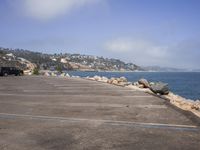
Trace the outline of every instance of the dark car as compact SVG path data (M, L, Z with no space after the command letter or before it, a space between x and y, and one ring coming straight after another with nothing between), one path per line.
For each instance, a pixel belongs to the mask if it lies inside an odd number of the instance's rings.
M19 69L18 69L15 67L0 67L0 76L14 75L16 76L23 75L23 71Z

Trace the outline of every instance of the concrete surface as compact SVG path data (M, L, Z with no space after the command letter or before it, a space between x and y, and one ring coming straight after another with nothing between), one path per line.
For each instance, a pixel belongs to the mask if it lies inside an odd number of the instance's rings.
M106 149L120 150L146 149L161 150L175 149L186 150L200 150L200 120L190 113L178 109L170 105L164 100L145 93L132 90L103 83L81 79L69 78L62 78L34 76L26 76L22 77L0 77L0 150L74 150L102 150Z

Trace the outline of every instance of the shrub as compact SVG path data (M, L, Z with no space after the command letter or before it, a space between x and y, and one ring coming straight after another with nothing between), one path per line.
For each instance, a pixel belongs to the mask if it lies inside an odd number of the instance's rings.
M56 70L60 73L62 73L62 65L61 67L60 65L56 67Z
M39 69L38 68L34 68L33 73L33 75L39 75Z

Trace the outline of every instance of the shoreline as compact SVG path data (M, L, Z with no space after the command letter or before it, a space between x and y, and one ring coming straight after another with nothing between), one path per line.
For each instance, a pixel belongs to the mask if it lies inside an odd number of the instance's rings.
M115 70L117 71L113 71L97 70L90 70L92 71L88 70L63 70L62 72L66 73L71 72L87 72L85 73L90 72L96 73L95 72L99 73L97 72L103 73L101 72L110 73L116 73L114 72L119 73L130 73L128 72L133 73L141 73L139 72L144 73L200 73L200 71L119 71ZM56 71L45 70L41 70L39 71L43 73L48 72L58 72Z
M200 118L200 101L198 100L194 101L180 96L170 91L169 92L168 94L164 95L157 94L153 92L149 89L151 88L146 88L142 85L141 84L137 84L137 85L131 82L127 82L129 81L124 77L116 78L113 77L109 79L109 78L102 76L104 77L97 76L89 77L71 76L67 73L63 73L58 76L59 77L78 78L95 81L97 82L101 82L114 85L116 86L120 86L125 88L132 89L138 91L140 91L151 94L155 96L157 96L167 101L174 106L175 106L183 110L191 112ZM47 72L43 75L48 76L52 76L57 77L57 75L53 74L47 74Z
M177 94L187 99L194 100L192 101L200 100L200 97L197 90L198 89L200 88L200 87L196 81L200 80L199 79L199 73L197 72L112 72L108 71L108 72L103 71L99 72L77 71L64 71L63 73L68 74L71 76L76 76L85 77L89 76L92 77L96 75L99 76L104 76L109 78L114 77L119 77L123 76L127 78L130 82L134 82L140 79L141 77L149 80L150 81L156 82L163 81L166 83L169 83L169 87L170 87L172 92ZM46 70L46 71L43 71L43 75L44 73L45 72L49 72L49 74L52 74L53 73L59 76L61 73L59 73L55 71L54 72ZM194 85L198 86L196 87L197 89L193 88L189 88L192 87ZM191 76L196 78L191 78ZM181 77L183 74L183 78Z
M128 81L126 81L123 83L124 81L120 81L120 78L113 78L113 80L118 80L122 83L112 83L114 82L108 83L109 79L108 78L107 83L105 77L101 77L104 79L100 79L102 78L98 76L94 77L88 78L84 78L87 79L106 83L115 85L118 86L123 86L125 88L133 89L139 91L146 92L144 93L154 94L152 95L157 96L165 100L168 100L170 103L171 104L183 110L192 112L194 114L200 118L200 101L198 100L195 101L188 99L185 98L175 94L173 92L169 91L169 94L164 95L156 94L153 92L148 88L140 87L132 84L128 84L127 86ZM124 78L123 76L122 78ZM112 81L112 78L111 79Z
M69 70L71 71L67 70L62 71L65 72L109 72L107 73L111 72L110 73L116 72L117 73L121 73L134 72L132 73L137 72L135 73L140 72L145 72L143 73L147 72L148 74L148 72L152 73L156 72L154 73L200 73L200 71L116 71L118 70L114 71L107 71L99 70L101 71L96 70L92 71L91 69L91 71L79 70Z

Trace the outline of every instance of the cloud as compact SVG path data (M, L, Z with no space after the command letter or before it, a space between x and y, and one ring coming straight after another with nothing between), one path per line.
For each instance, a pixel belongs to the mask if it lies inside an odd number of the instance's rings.
M153 41L148 39L142 38L144 39L138 38L117 38L107 41L105 45L104 43L104 48L109 56L112 57L117 57L122 59L127 62L134 62L139 65L150 66L155 66L153 65L160 66L170 67L183 68L195 68L193 69L199 68L200 60L199 58L200 54L200 41L195 39L199 39L198 38L192 39L188 39L181 41L172 42L169 44L164 43L166 44L161 43L158 41Z
M20 40L13 43L12 44L11 46L15 48L17 47L26 49L38 51L46 53L54 53L67 52L74 49L72 48L75 48L75 45L80 45L81 43L81 41L80 40L75 38L61 37L53 36L55 37L40 37L29 39L23 40L25 41L20 41Z
M200 52L200 41L198 37L190 39L186 39L177 43L170 47L169 52L170 54L171 52L170 61L171 62L175 64L173 65L177 65L177 64L183 68L188 68L199 69L200 59L199 60Z
M127 52L132 50L133 46L133 44L131 40L127 39L123 39L117 38L119 39L116 39L109 41L105 44L105 48L110 51L115 52L120 52L118 53L123 52Z
M139 38L128 38L124 37L126 38L117 38L110 40L109 40L104 44L104 48L110 57L115 57L120 58L127 62L131 62L135 63L139 65L149 66L156 65L163 66L167 66L169 65L168 61L170 54L168 53L169 49L169 46L166 46L159 43L161 42L150 40L151 39Z
M166 53L167 47L154 44L152 41L142 39L124 38L117 38L112 40L111 40L105 43L104 48L109 51L111 52L120 53L132 53L136 54L147 55L153 57L162 57L166 55Z
M28 16L32 17L36 19L43 20L48 20L53 19L62 15L67 14L79 8L96 2L100 0L11 0L12 4L17 5L15 6L22 10L25 15Z

